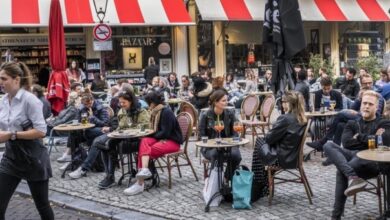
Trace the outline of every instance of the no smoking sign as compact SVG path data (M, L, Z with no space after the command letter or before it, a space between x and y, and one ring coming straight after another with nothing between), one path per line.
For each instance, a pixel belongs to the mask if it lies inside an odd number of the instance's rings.
M106 24L99 24L95 26L93 30L93 34L95 39L101 41L105 41L111 38L112 32L111 28Z

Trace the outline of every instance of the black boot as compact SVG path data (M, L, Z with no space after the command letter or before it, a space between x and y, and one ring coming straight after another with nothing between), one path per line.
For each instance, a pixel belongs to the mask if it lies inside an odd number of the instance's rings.
M100 188L98 189L105 189L109 188L114 185L115 185L115 179L114 175L107 175L104 180L100 182L98 187Z

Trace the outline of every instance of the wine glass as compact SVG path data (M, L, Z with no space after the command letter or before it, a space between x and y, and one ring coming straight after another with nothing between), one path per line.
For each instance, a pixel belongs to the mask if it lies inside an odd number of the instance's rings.
M237 140L239 141L241 140L240 136L241 138L241 134L243 131L243 125L240 121L236 121L235 123L234 121L233 129L237 134L238 135Z
M223 121L216 121L214 125L214 128L218 133L217 141L220 142L221 142L221 131L224 130L224 125Z

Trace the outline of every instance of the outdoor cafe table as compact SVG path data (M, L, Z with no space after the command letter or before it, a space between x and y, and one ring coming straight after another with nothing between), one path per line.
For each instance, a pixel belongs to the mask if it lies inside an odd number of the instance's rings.
M374 150L364 150L357 153L357 157L358 157L365 160L377 162L380 169L380 171L384 178L384 188L383 186L384 194L384 214L378 219L382 219L385 220L390 217L390 195L389 197L390 183L389 179L390 177L390 150L386 150L376 149Z
M199 141L194 144L199 147L210 148L216 148L218 153L217 159L218 163L218 167L222 167L223 162L225 158L230 158L231 154L231 149L232 147L244 145L249 143L249 139L242 139L242 137L240 141L235 141L234 142L232 138L222 138L220 143L217 143L216 139L210 139L206 141L208 142ZM219 196L223 196L229 194L231 191L231 184L229 184L223 183L222 178L223 172L222 174L222 169L218 169L218 184L220 188L220 190L213 195L207 203L205 208L205 212L208 212L210 208L210 205L213 200ZM231 173L232 169L231 161L227 160L226 172ZM229 182L232 180L228 180Z
M56 131L69 132L71 136L75 136L75 143L71 145L71 161L68 165L64 170L61 176L61 178L64 178L65 176L66 171L71 170L71 169L73 165L73 154L75 150L75 149L79 147L79 143L78 132L83 130L95 127L95 124L88 123L86 124L76 123L78 124L61 124L52 128Z
M317 111L313 112L305 112L305 116L309 118L315 119L317 120L312 120L315 124L314 123L315 128L313 136L313 141L319 140L319 139L323 138L326 134L326 130L327 122L328 118L337 114L339 112L335 111L328 111L322 112ZM323 119L325 120L320 120Z
M152 129L147 129L143 132L142 133L140 129L127 129L123 130L110 132L107 136L112 139L119 139L124 141L144 137L150 135L154 133ZM138 151L138 149L134 149L130 151L130 155L128 165L128 170L125 174L124 168L123 157L123 148L125 144L120 144L119 147L118 152L120 157L121 165L122 176L120 177L118 181L118 185L121 185L123 180L126 175L129 175L128 187L129 185L132 177L136 174L135 170L133 166L133 156L132 154L135 150Z

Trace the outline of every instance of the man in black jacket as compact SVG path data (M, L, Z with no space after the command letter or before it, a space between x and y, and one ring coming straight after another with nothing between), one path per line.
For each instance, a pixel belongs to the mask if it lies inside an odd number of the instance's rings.
M314 106L316 110L319 110L321 106L322 98L328 97L330 99L328 100L332 100L336 101L335 111L336 110L341 110L343 106L342 97L342 95L338 92L332 89L332 82L330 78L328 77L323 77L320 82L322 89L315 92L315 101Z
M379 171L376 163L360 159L356 156L357 152L368 148L368 136L376 134L380 118L375 115L378 103L379 97L377 93L373 91L366 91L362 96L362 102L360 110L361 116L358 120L349 120L342 134L342 140L343 148L332 142L327 142L324 146L324 150L327 155L329 160L337 167L335 198L334 208L332 214L332 219L340 219L343 212L347 196L351 196L360 191L364 190L367 183L364 179L372 178L378 175Z
M356 73L356 70L352 68L349 68L344 78L340 83L339 89L341 89L341 91L346 97L352 101L356 99L358 96L360 88L359 84L354 77L355 77Z

